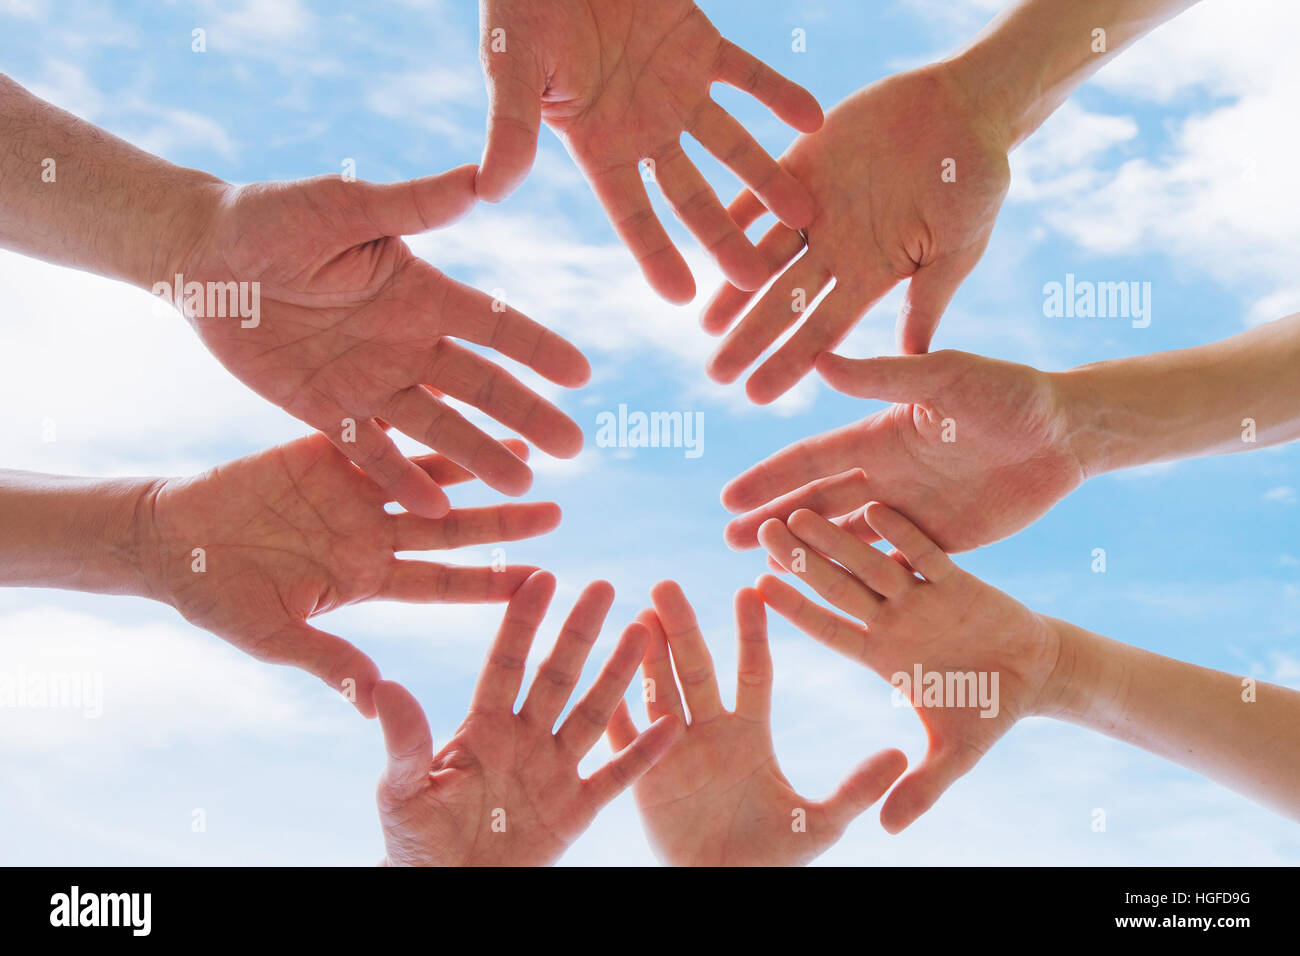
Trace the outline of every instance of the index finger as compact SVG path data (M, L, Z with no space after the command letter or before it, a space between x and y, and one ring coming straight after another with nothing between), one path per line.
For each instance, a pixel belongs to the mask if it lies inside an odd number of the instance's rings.
M692 608L678 584L672 581L663 581L652 588L651 595L656 614L662 623L679 683L693 724L712 719L724 712L713 662Z
M435 315L440 332L491 348L535 371L556 384L572 388L580 387L590 380L591 368L584 355L567 340L496 298L444 276Z
M801 488L813 480L842 473L862 459L862 428L860 422L852 424L794 442L743 472L725 485L721 494L722 505L734 513L747 511L769 502L786 493Z
M740 47L724 39L721 45L715 67L715 75L717 79L751 95L763 103L784 122L805 133L816 132L823 124L824 114L815 97L800 85L793 82Z
M669 238L652 207L636 163L622 164L589 174L588 179L610 222L621 240L637 260L646 279L659 295L675 304L683 304L692 300L696 292L694 280L685 261Z
M501 626L489 652L473 693L470 709L485 712L511 711L521 687L529 651L537 629L545 615L555 590L555 578L547 572L536 572L524 581L509 602Z

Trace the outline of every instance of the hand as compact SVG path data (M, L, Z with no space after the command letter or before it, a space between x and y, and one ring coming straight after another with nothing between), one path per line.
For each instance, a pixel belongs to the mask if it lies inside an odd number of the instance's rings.
M763 600L753 588L737 592L735 604L739 653L735 712L727 712L722 705L713 664L691 606L675 582L662 582L651 591L654 607L637 618L651 632L642 674L656 691L646 707L650 718L687 720L677 688L680 682L691 717L686 731L661 760L634 785L634 792L651 844L659 858L670 865L795 865L809 862L837 841L849 823L882 795L907 766L899 750L879 752L857 769L827 801L813 801L798 794L781 771L774 753L770 725L772 670ZM607 731L614 748L626 748L638 734L624 702L620 702Z
M747 512L729 522L724 536L731 547L744 550L758 545L757 530L769 518L783 519L805 507L837 522L867 543L878 539L861 510L868 501L878 501L904 512L946 552L969 550L1006 537L1029 525L1082 483L1086 472L1071 447L1065 404L1057 390L1055 378L1030 367L950 350L922 355L850 360L828 353L817 360L818 372L837 390L862 398L876 398L898 403L859 422L794 443L744 472L724 488L721 501L729 510Z
M923 763L899 782L882 806L881 823L891 833L899 832L928 810L951 784L975 766L984 753L1021 718L1045 710L1056 696L1054 675L1061 638L1044 618L959 568L907 518L881 504L869 505L866 522L898 550L887 556L807 509L795 512L786 524L774 519L762 525L758 534L769 554L784 567L794 571L821 596L857 619L853 621L812 602L775 576L764 575L757 586L765 601L808 635L874 670L911 701L926 728L929 744ZM942 680L944 692L935 700L930 681Z
M383 422L435 449L507 495L526 492L532 475L523 462L440 399L439 392L473 405L549 453L570 458L582 449L582 432L574 422L503 369L452 340L457 338L496 349L561 385L577 387L589 379L589 364L573 346L528 318L451 279L413 255L400 236L448 224L472 208L475 167L465 166L439 176L387 186L344 181L337 177L226 188L199 243L181 265L185 281L260 283L260 314L257 321L187 314L207 347L241 382L321 432L409 512L439 518L450 505L429 474L405 458L384 431Z
M384 511L388 496L321 437L317 434L221 466L195 478L162 480L152 491L151 526L147 531L154 595L175 607L188 620L261 660L298 666L337 689L354 692L356 707L367 716L374 716L373 689L380 673L372 661L346 640L313 628L306 620L320 613L369 599L450 603L505 601L534 570L530 566L462 567L395 558L395 552L443 549L528 538L554 529L560 520L559 508L551 503L506 504L453 510L440 520ZM468 472L438 455L411 460L431 478L446 486L471 479ZM512 453L527 457L526 445L511 441Z
M451 740L435 756L428 723L417 701L400 684L381 682L375 695L389 759L376 794L389 865L544 865L554 862L587 827L600 808L624 790L666 751L681 729L671 717L659 720L585 781L578 774L578 763L597 741L633 676L649 637L642 625L629 625L593 686L585 693L556 732L552 730L575 687L614 598L611 585L596 581L582 592L518 713L513 712L530 646L555 590L555 578L541 571L529 577L512 598L473 695L468 714Z
M651 159L654 175L676 215L705 246L729 280L744 289L760 289L771 270L727 213L679 143L685 131L736 173L781 220L797 230L813 219L814 207L808 191L778 165L734 118L708 96L712 82L723 82L749 92L795 128L809 133L821 127L823 113L811 95L725 39L691 0L480 0L481 59L490 97L487 144L476 186L479 197L498 202L520 183L533 163L542 118L559 135L592 187L622 241L635 256L652 288L671 302L690 302L696 290L691 273L659 222L648 199L638 163Z
M709 363L709 375L726 384L736 380L800 315L833 280L834 287L806 318L798 330L747 379L746 392L755 403L771 403L812 370L816 356L835 347L868 310L902 279L911 277L897 328L903 352L924 353L953 294L981 257L1009 182L1007 150L998 132L965 99L961 88L940 64L892 76L866 87L831 110L821 131L798 139L782 159L782 166L808 187L817 203L818 215L807 228L807 252L795 259L805 244L798 232L777 223L757 246L771 270L785 270L735 327L731 325L753 297L745 288L725 284L702 313L702 326L713 335L732 329ZM745 191L729 208L740 228L747 228L764 212L760 199ZM942 179L947 160L955 161L955 183Z

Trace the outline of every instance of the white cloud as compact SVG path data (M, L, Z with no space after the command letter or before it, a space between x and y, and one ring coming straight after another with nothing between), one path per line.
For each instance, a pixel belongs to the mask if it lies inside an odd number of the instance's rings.
M1289 486L1278 486L1268 490L1263 496L1264 500L1274 502L1285 504L1294 504L1298 500L1296 489Z
M1185 118L1169 117L1169 144L1162 150L1114 163L1117 149L1135 138L1134 118L1093 112L1068 104L1014 156L1014 198L1049 203L1043 214L1049 224L1087 249L1108 254L1144 254L1156 249L1184 265L1196 267L1255 301L1242 321L1252 325L1293 309L1300 300L1300 286L1294 266L1294 250L1300 243L1300 221L1292 212L1297 191L1291 157L1300 154L1300 127L1283 119L1294 114L1294 90L1300 82L1300 63L1287 43L1300 27L1300 7L1277 0L1255 5L1248 14L1240 5L1205 3L1152 33L1103 69L1094 82L1131 100L1165 103L1197 90L1213 92L1212 105L1197 104Z
M211 12L213 27L210 32L234 52L250 44L260 44L269 42L282 43L300 39L314 28L315 18L301 0L243 0L237 3L224 2L206 4Z
M34 605L0 614L0 675L48 683L58 675L80 678L86 694L63 707L32 707L39 700L30 695L5 699L21 707L23 733L0 735L0 749L28 754L48 754L71 748L87 748L95 755L91 759L107 761L135 751L154 750L182 741L193 744L235 735L282 734L291 737L318 737L357 717L340 698L338 708L327 688L320 684L321 694L309 695L303 691L314 680L254 661L223 642L182 622L116 623L94 614L37 601ZM95 706L96 685L102 689L101 707Z
M462 107L485 107L486 101L481 80L476 71L433 66L379 77L368 90L365 97L366 105L375 112L459 141L482 138L482 121L468 127L460 115Z
M156 118L147 129L128 136L132 143L140 148L165 158L181 150L195 152L215 152L230 162L236 161L237 151L235 143L222 126L210 118L189 110L177 109L160 109L155 112Z
M233 446L249 452L306 433L307 427L272 407L233 378L207 352L181 316L171 310L155 314L156 301L145 292L102 278L0 251L0 282L7 299L0 326L7 347L0 351L0 375L6 397L0 404L0 425L9 439L5 464L39 471L109 475L186 473L203 470L222 458L214 449ZM54 441L46 440L52 423Z
M719 342L698 329L698 309L722 277L715 265L696 248L686 245L682 251L702 293L694 304L678 307L665 302L650 290L627 249L615 242L599 244L580 240L554 220L482 206L469 218L452 229L411 238L412 249L440 268L456 274L483 291L502 290L509 304L573 341L580 348L602 353L593 387L645 373L648 355L668 365L677 377L678 391L687 401L721 403L738 412L790 415L807 410L815 399L818 383L811 377L766 409L757 409L745 397L742 384L724 387L709 381L702 369Z
M81 118L92 121L104 110L105 101L97 85L91 82L83 69L60 59L50 58L45 61L41 79L23 84L31 93Z

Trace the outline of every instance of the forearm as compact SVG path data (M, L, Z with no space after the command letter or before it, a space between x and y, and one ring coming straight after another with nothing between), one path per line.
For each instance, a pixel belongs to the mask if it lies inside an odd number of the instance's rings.
M102 480L53 476L17 471L0 471L0 585L57 588L101 593L152 596L146 548L147 511L156 482L148 479L124 479Z
M1138 38L1196 3L1192 0L1015 0L990 22L972 42L949 61L968 92L974 94L979 109L1001 129L1009 149L1027 138L1081 83Z
M1113 641L1063 621L1048 619L1060 637L1061 654L1040 713L1100 732L1191 769L1286 816L1300 821L1300 692L1185 663Z
M1066 439L1088 477L1108 471L1165 460L1242 451L1300 438L1300 316L1295 314L1210 345L1098 363L1050 375L1060 399Z
M172 281L174 269L202 233L202 219L225 184L209 175L165 162L36 97L0 73L0 247L59 264L86 270L148 288L156 281Z

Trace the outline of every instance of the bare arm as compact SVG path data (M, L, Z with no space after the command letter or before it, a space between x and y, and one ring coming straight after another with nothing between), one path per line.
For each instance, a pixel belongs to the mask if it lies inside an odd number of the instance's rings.
M0 474L0 586L52 587L101 593L154 596L142 556L141 512L155 483L147 479L122 479L104 480L66 477L7 470Z
M1294 314L1209 345L1097 363L1054 375L1067 425L1068 441L1087 475L1166 460L1243 451L1300 438L1300 314Z
M761 577L757 587L766 602L807 634L875 670L911 701L927 731L929 746L924 759L893 789L881 813L885 828L897 833L925 812L1024 716L1044 716L1078 724L1180 764L1291 818L1300 820L1300 692L1181 662L1116 642L1032 610L961 569L903 514L875 502L866 509L866 521L902 556L896 561L810 511L796 511L787 522L768 520L758 533L770 556L848 617L814 603L776 576ZM971 679L959 696L951 697L954 678Z
M1293 819L1300 818L1300 692L1172 659L1106 638L1065 621L1047 619L1060 636L1060 655L1043 714L1089 728L1180 764Z
M1003 128L1009 149L1020 143L1036 130L1079 85L1137 39L1196 4L1195 0L1016 0L1001 11L952 61L965 87L974 93L979 109Z
M59 264L71 266L148 288L156 281L171 278L185 254L184 249L199 238L195 226L225 184L206 174L172 165L36 97L0 73L0 247Z

